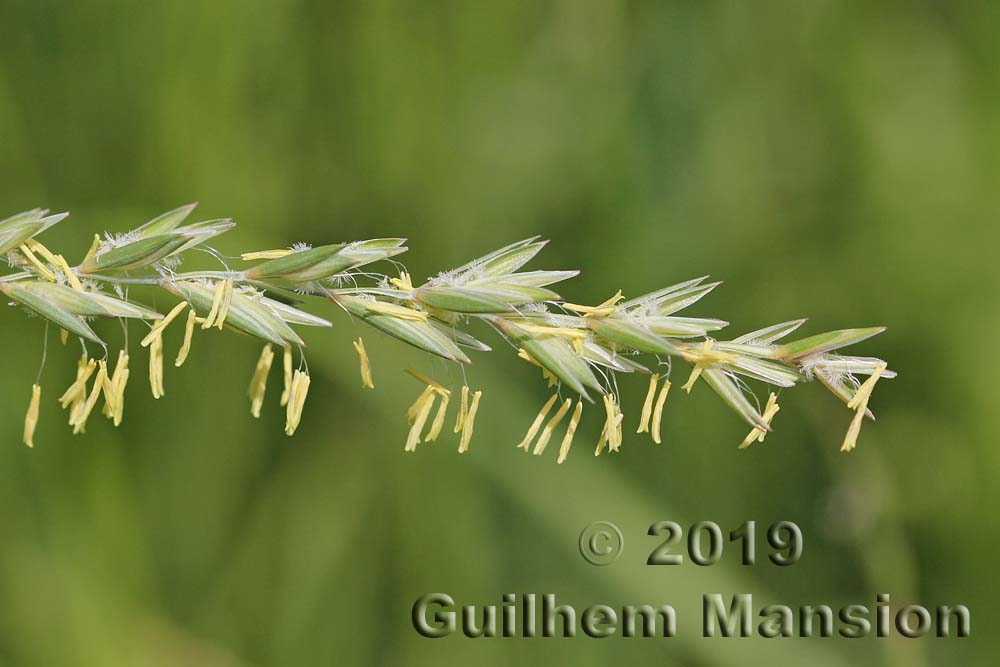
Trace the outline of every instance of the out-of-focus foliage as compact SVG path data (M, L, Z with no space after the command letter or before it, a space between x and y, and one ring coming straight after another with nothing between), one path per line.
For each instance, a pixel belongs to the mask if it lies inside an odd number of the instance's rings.
M532 368L512 358L470 368L469 385L486 387L473 449L459 457L446 442L403 454L404 414L418 385L379 379L408 365L447 377L441 364L386 338L367 338L378 391L362 393L350 344L361 328L329 306L334 331L306 332L313 380L308 410L294 442L280 435L281 412L265 410L262 426L247 415L244 390L259 350L252 341L207 337L157 402L139 394L120 430L96 422L83 440L42 418L34 451L18 442L30 384L42 355L37 323L6 312L0 330L4 372L0 390L0 664L73 665L526 664L631 662L652 656L664 664L757 665L771 661L837 665L987 664L995 656L993 590L1000 422L995 415L997 364L987 336L1000 325L996 303L1000 152L997 9L989 4L615 3L584 0L549 3L235 3L7 2L0 10L0 211L46 205L74 211L73 218L49 233L58 247L88 247L94 227L118 232L182 201L200 200L207 216L232 216L241 226L240 245L270 249L304 237L320 244L379 236L418 237L406 261L415 278L521 238L543 233L552 265L587 270L565 299L598 304L613 285L632 297L645 287L709 273L734 287L712 294L699 314L724 312L739 332L810 313L814 332L852 323L890 326L868 345L901 373L872 399L878 416L850 457L835 453L851 414L818 385L793 392L765 444L737 452L747 429L706 391L670 395L661 447L628 433L616 458L575 456L558 468L514 449L546 395ZM419 593L447 591L464 603L495 603L504 592L553 592L575 604L671 602L681 614L680 637L669 641L422 641L410 627L409 608ZM748 591L778 603L872 604L877 591L902 601L967 604L973 609L973 640L764 641L699 639L700 593ZM796 521L807 536L804 560L791 568L721 566L648 569L648 524L665 520ZM597 519L615 520L626 533L626 554L610 568L589 567L575 552L578 530ZM627 422L637 420L646 381L637 377L620 387ZM48 369L70 374L77 352L52 342ZM577 438L596 441L600 424L586 415Z

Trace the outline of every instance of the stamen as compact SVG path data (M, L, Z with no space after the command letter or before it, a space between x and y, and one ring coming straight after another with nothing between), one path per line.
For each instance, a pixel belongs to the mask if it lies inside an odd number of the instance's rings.
M527 332L542 336L555 336L570 339L586 339L588 334L585 330L562 327L551 327L519 322L517 326Z
M409 274L402 270L399 277L389 279L390 283L399 289L405 291L413 291L413 286Z
M464 453L468 451L471 438L473 434L475 420L482 394L482 391L477 390L473 395L471 406L464 422L458 453Z
M120 375L120 366L122 357L124 350L120 351L115 371L110 375L105 378L103 385L103 392L105 400L102 410L103 414L110 419L113 418L113 410L117 400L115 386L116 377Z
M764 422L769 425L780 408L777 403L777 398L776 394L772 392L769 396L764 412L761 416ZM750 446L754 441L763 443L767 432L760 428L754 427L739 447L737 449L744 449Z
M413 404L409 408L407 412L407 420L409 424L413 424L416 418L423 406L425 400L434 393L434 387L428 384L421 393Z
M55 254L50 251L46 246L34 239L29 239L24 243L31 250L51 264L57 265L58 261Z
M663 409L672 384L668 379L664 379L663 384L660 389L660 393L657 399L653 415L653 420L652 435L653 441L657 444L661 444L661 426Z
M216 316L215 325L219 330L222 330L231 306L234 290L234 283L233 279L225 279L224 284L223 299L218 312Z
M607 435L606 429L602 428L601 434L598 441L595 451L595 457L600 455L602 451L608 440Z
M34 448L34 436L39 416L41 392L41 387L37 384L33 384L31 398L25 419L23 437L23 442L29 447Z
M99 235L95 233L94 239L83 260L85 262L95 256L101 245L101 239Z
M554 430L559 424L572 405L572 399L567 397L555 414L544 427L540 435L533 451L534 456L541 455L545 450Z
M287 256L293 252L287 249L276 249L274 250L270 250L251 252L241 254L241 259L245 261L249 261L265 259L277 259Z
M360 371L362 379L362 387L373 389L375 388L373 381L369 358L364 345L363 339L360 337L352 344L358 355L360 366Z
M660 375L654 372L650 377L649 385L642 409L639 426L636 432L638 434L649 432L649 421L651 417L655 395Z
M269 342L263 348L255 368L249 388L248 393L251 400L251 413L254 418L259 418L266 392L266 386L267 380L274 356L272 347Z
M119 355L118 361L111 381L113 388L115 399L114 403L111 407L111 416L114 426L119 426L123 420L124 398L124 393L130 373L128 366L130 358L123 349Z
M150 331L140 342L141 347L148 347L156 337L161 336L166 327L188 306L187 302L181 302L176 305L166 316L154 324Z
M619 451L622 442L621 425L623 418L616 397L612 394L605 394L603 400L606 411L606 419L604 427L604 437L609 447L610 451Z
M57 267L65 276L67 281L73 289L80 291L84 291L81 283L78 278L73 272L68 263L62 255L52 253L49 249L39 242L33 239L30 239L24 243L31 249L43 257L51 264Z
M60 404L64 409L71 403L77 400L81 393L85 393L85 388L86 384L96 367L96 362L89 358L84 354L78 363L77 376L75 380L59 399Z
M732 353L713 351L715 340L709 339L703 342L701 350L690 350L682 355L687 361L695 363L688 381L682 388L689 393L701 375L704 368L721 363L732 362L735 358Z
M416 450L416 445L420 443L420 435L426 422L437 394L432 386L427 386L420 396L410 409L408 416L411 420L412 425L403 451L411 452Z
M292 368L293 359L292 358L292 351L290 346L285 346L283 353L283 374L284 388L280 400L280 406L287 406L290 396L293 377Z
M428 317L428 313L409 308L396 304L380 301L366 303L368 310L378 313L388 315L402 319L412 321L427 321Z
M583 404L579 399L572 415L565 435L562 441L557 462L559 464L563 463L566 459L570 450L572 442L582 414Z
M161 335L157 335L152 340L149 346L150 353L149 360L149 377L151 392L154 398L158 399L165 395L163 384L163 341Z
M292 382L292 387L286 414L286 426L285 431L288 436L292 436L299 426L305 401L307 396L311 380L309 375L305 371L296 370Z
M618 310L617 303L624 298L620 289L616 294L609 299L596 306L587 306L569 303L561 304L565 309L583 314L586 316L605 316L613 314Z
M98 372L89 395L72 424L74 434L85 432L86 423L91 413L104 389L104 383L107 377L106 363L102 360L98 362Z
M870 397L875 385L881 377L887 367L886 363L882 363L877 366L872 374L859 388L852 399L847 403L847 407L851 409L857 409L862 402L867 403Z
M60 329L60 342L64 347L67 343L69 338L69 331L65 329Z
M696 364L693 369L686 384L681 388L689 394L694 385L697 380L700 376L703 370L703 366L700 364Z
M463 385L461 393L461 398L460 409L453 431L455 433L460 433L463 429L465 420L468 412L469 387Z
M853 398L848 403L848 407L856 409L856 413L851 423L840 451L845 452L853 450L857 445L857 440L863 420L867 412L868 401L876 384L888 366L883 362L878 365L873 373L861 386Z
M195 310L189 310L185 326L184 339L175 361L175 367L179 367L183 365L188 357L190 352L196 321L198 320Z
M202 329L208 329L215 325L217 316L224 297L226 289L225 285L226 281L219 281L216 285L214 293L213 300L210 310L202 325Z
M23 254L35 268L40 275L51 282L56 282L56 275L36 257L28 247L28 246L22 243L19 248Z
M541 427L544 420L559 397L554 393L543 406L532 423L522 442L517 445L517 448L523 449L527 452L530 448L531 443Z
M448 394L444 394L438 393L441 398L440 403L436 414L429 431L424 438L425 442L432 442L437 439L443 427L445 419L446 413L450 398Z

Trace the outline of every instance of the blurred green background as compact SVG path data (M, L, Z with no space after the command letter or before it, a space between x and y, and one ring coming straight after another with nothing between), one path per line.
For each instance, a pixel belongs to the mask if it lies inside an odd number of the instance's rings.
M629 295L707 273L728 283L691 312L728 318L735 332L809 315L808 332L885 323L890 331L855 350L888 358L901 378L880 384L872 403L880 422L866 426L855 454L837 453L851 414L817 384L788 392L768 443L737 453L747 428L705 388L668 400L664 446L628 435L621 455L596 459L588 453L601 425L590 411L568 464L526 456L514 448L547 393L536 372L499 345L469 370L469 383L486 391L471 452L459 457L449 439L404 455L405 410L420 388L399 370L410 365L459 382L458 373L348 320L324 302L311 309L336 321L333 331L306 331L314 384L301 429L288 440L275 404L258 423L249 417L245 391L260 346L239 336L199 335L187 367L167 370L165 399L148 396L138 355L122 428L94 418L86 435L72 438L52 397L70 380L77 350L51 345L42 383L47 392L34 451L20 444L21 421L41 355L41 326L12 309L3 316L0 447L0 665L231 665L632 664L641 657L669 665L983 665L995 662L998 434L995 338L1000 157L1000 6L993 3L485 2L73 2L5 0L0 8L0 214L42 205L74 214L43 240L78 260L96 230L124 231L169 208L197 199L199 219L232 215L241 227L214 244L227 255L306 240L316 243L395 235L411 238L405 261L417 281L519 238L540 234L553 241L533 267L584 270L562 293L572 302L595 303L620 288ZM411 629L409 609L418 595L439 590L466 604L498 603L503 592L552 592L573 605L672 602L680 614L679 638L632 640L423 640ZM759 603L873 604L876 592L892 593L894 603L967 604L973 613L973 637L962 641L700 639L700 594L755 592ZM718 521L727 531L744 521L796 520L806 533L805 558L792 568L741 567L733 549L716 567L647 568L647 526L659 519ZM579 529L598 518L616 521L626 534L625 556L610 568L590 567L576 552ZM362 392L350 339L365 334L379 390ZM623 379L623 403L634 419L646 381Z

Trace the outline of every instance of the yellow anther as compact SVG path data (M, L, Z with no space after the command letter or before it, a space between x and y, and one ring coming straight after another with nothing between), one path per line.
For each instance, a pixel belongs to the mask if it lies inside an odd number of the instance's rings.
M546 417L558 399L557 395L553 394L543 406L532 423L522 442L516 446L528 452L531 444L542 425Z
M147 335L141 340L140 345L145 348L149 346L155 338L160 337L165 328L189 305L185 302L180 302L164 317L156 322Z
M67 344L69 337L69 331L65 329L60 329L60 340L61 344L65 346Z
M863 403L867 404L875 385L881 377L888 366L884 363L880 363L875 369L871 376L862 384L847 405L848 409L856 409Z
M85 392L86 383L96 368L96 362L89 358L84 354L78 363L77 375L75 380L59 399L60 404L64 409L79 398L81 394Z
M234 282L231 278L224 281L224 288L223 297L214 325L220 330L222 330L230 309L233 297L234 289Z
M290 397L291 387L293 378L292 365L293 361L292 356L292 351L290 346L285 346L283 353L283 381L284 385L283 392L280 399L280 406L287 406Z
M71 287L76 290L82 292L84 291L82 284L65 259L62 255L56 255L57 264L61 269Z
M582 340L587 338L587 332L583 330L563 327L557 327L538 325L527 323L518 323L517 326L526 332L535 334L541 336L554 336L564 338L571 340L578 339Z
M265 259L278 259L292 254L292 251L288 249L277 249L273 250L270 250L251 252L241 254L241 259L245 261L249 261Z
M463 429L465 420L468 413L469 397L469 387L463 385L461 392L460 410L453 430L454 433L460 433Z
M637 434L645 433L649 431L649 427L650 419L652 414L653 404L660 375L654 372L650 377L649 384L647 392L642 409Z
M32 395L26 415L24 424L23 441L28 447L34 447L34 436L39 416L41 392L41 387L37 384L33 384L32 389Z
M410 408L407 414L408 420L411 425L404 451L414 451L420 442L420 434L423 430L437 394L434 387L428 385L423 391L414 404Z
M563 463L566 459L570 450L575 433L581 418L583 406L582 401L578 400L561 444L557 461L558 464Z
M128 366L130 357L123 349L119 354L115 369L110 379L110 388L113 395L113 400L106 394L107 400L105 414L112 419L115 426L119 426L123 420L124 398L124 393L130 372Z
M426 399L436 393L433 386L426 386L418 397L408 409L406 414L408 424L413 424L416 420L417 416L422 408Z
M267 343L263 348L259 358L248 390L248 394L251 401L251 413L254 418L259 418L264 399L266 392L266 383L273 360L274 354L271 344Z
M40 256L52 265L59 264L55 254L50 251L46 246L34 239L27 239L24 243L27 247L37 255Z
M681 354L686 360L694 364L691 374L688 381L682 388L689 393L705 368L719 364L731 362L736 359L735 355L726 352L713 350L714 340L709 339L704 341L700 350L695 349L687 351Z
M195 311L192 309L188 311L188 316L185 325L184 339L175 361L175 367L179 367L184 364L189 355L191 348L195 325L198 319Z
M113 407L116 402L116 397L115 388L112 381L112 378L106 374L103 380L102 388L102 392L104 396L104 405L102 411L105 416L109 418L113 418Z
M39 274L44 278L52 282L55 282L56 278L55 274L36 257L34 253L30 250L26 244L21 244L19 249L20 249L22 253L34 267Z
M363 339L360 337L352 344L359 357L360 368L360 372L362 380L362 387L373 389L375 388L373 381L370 363L364 344Z
M443 427L450 398L449 394L439 394L441 398L438 409L429 431L424 438L425 442L431 442L437 439Z
M668 379L664 379L659 395L656 402L653 414L652 437L653 441L657 444L661 444L661 426L663 409L672 384Z
M469 410L464 421L458 452L463 453L467 452L469 448L469 444L474 430L474 425L480 402L482 391L477 390L473 395Z
M98 373L95 379L89 395L71 423L73 427L73 433L78 434L84 432L87 421L100 396L104 390L104 384L107 377L107 370L105 362L102 360L98 362Z
M85 262L94 257L99 249L101 245L101 240L99 235L95 234L94 238L91 245L86 254L83 261Z
M286 410L286 421L285 432L288 436L292 436L299 426L305 401L307 396L311 380L309 374L300 370L296 370L293 377L289 400Z
M602 441L599 445L598 450L598 454L606 441L610 451L619 451L622 441L621 423L623 419L616 397L611 393L603 395L603 401L605 406L606 416L602 437Z
M535 445L533 452L534 455L540 455L544 452L553 433L569 409L572 405L572 399L567 398L548 422L543 429Z
M401 270L399 278L392 278L388 281L400 290L407 291L413 291L413 286L409 274Z
M110 419L114 418L116 409L121 397L119 393L120 380L123 373L127 368L127 362L128 358L124 350L120 350L114 370L106 379L103 386L104 390L105 402L102 410L104 415Z
M30 249L39 255L52 265L58 268L65 276L70 286L78 291L83 291L82 285L62 255L52 253L48 248L36 240L29 238L25 243Z
M848 407L856 410L843 444L840 451L852 451L856 446L862 423L867 411L868 402L875 385L888 366L883 362L878 365L872 375L861 385L853 398L848 403Z
M226 288L226 280L217 282L214 293L211 308L202 325L202 329L208 329L216 324L216 319L225 296Z
M616 294L611 297L607 300L598 305L598 308L606 308L616 304L625 298L624 297L622 291L619 289Z
M595 456L599 456L603 450L607 442L607 434L606 430L602 428L601 434L598 441L595 451Z
M151 391L154 398L158 399L165 395L163 380L163 344L162 335L158 335L152 339L149 348L149 379Z
M775 415L780 411L780 407L777 403L777 398L776 394L772 392L769 396L765 409L761 417L766 424L770 425ZM754 442L764 442L767 432L763 429L754 427L738 448L739 449L744 449L750 446Z
M374 301L365 303L369 311L392 316L401 319L412 321L427 321L428 317L428 313L396 304L380 301Z
M620 289L616 294L609 299L596 306L590 306L568 303L564 303L563 307L568 310L593 317L600 316L605 316L613 314L618 310L617 303L624 298Z

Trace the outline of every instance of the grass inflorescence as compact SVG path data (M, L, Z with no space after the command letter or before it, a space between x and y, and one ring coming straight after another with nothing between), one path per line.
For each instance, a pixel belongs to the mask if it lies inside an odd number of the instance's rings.
M540 410L518 447L539 456L558 442L558 463L565 462L587 403L594 403L603 425L595 453L620 451L626 429L618 389L618 375L639 373L650 377L636 432L662 442L662 417L674 362L685 362L691 369L681 389L689 393L703 382L751 427L740 449L765 440L780 409L777 390L818 379L854 413L841 450L853 450L863 418L874 418L868 404L876 382L894 376L882 359L842 355L837 351L883 332L883 327L847 329L785 342L806 320L788 321L723 341L714 334L728 325L724 320L678 315L720 285L703 277L678 283L629 300L619 291L595 306L565 302L552 287L577 275L575 270L522 270L547 244L535 237L515 243L416 285L404 269L384 276L368 266L404 253L405 238L388 238L319 246L298 244L282 249L251 251L240 256L248 267L233 271L206 242L236 226L230 219L188 223L194 204L169 211L127 233L97 237L76 266L35 238L67 217L36 209L0 221L0 251L14 271L0 277L0 294L59 328L63 341L79 337L83 350L75 380L58 398L75 433L83 432L89 417L103 399L102 413L117 426L122 422L131 369L129 349L120 350L112 367L107 344L92 326L96 319L140 320L150 328L139 344L148 351L149 388L156 399L165 395L163 333L169 326L183 327L184 338L173 365L182 366L199 331L231 329L253 336L265 343L249 383L250 414L260 416L276 351L280 349L281 405L286 411L285 433L293 435L302 418L310 383L299 326L330 327L332 322L298 308L305 299L326 299L376 330L457 365L470 363L469 354L491 349L463 328L473 319L488 323L526 362L537 366L553 393ZM407 414L410 428L405 450L436 440L446 429L449 407L458 405L452 432L458 435L460 452L468 451L483 392L463 385L458 396L431 377L411 372L424 387ZM165 314L129 298L126 286L143 285L165 291L177 301ZM205 250L221 260L222 271L179 272L185 254L195 249ZM40 381L33 384L22 439L33 447L43 394ZM361 337L352 344L359 360L362 386L374 390L372 365ZM772 389L762 410L746 381L760 381Z

